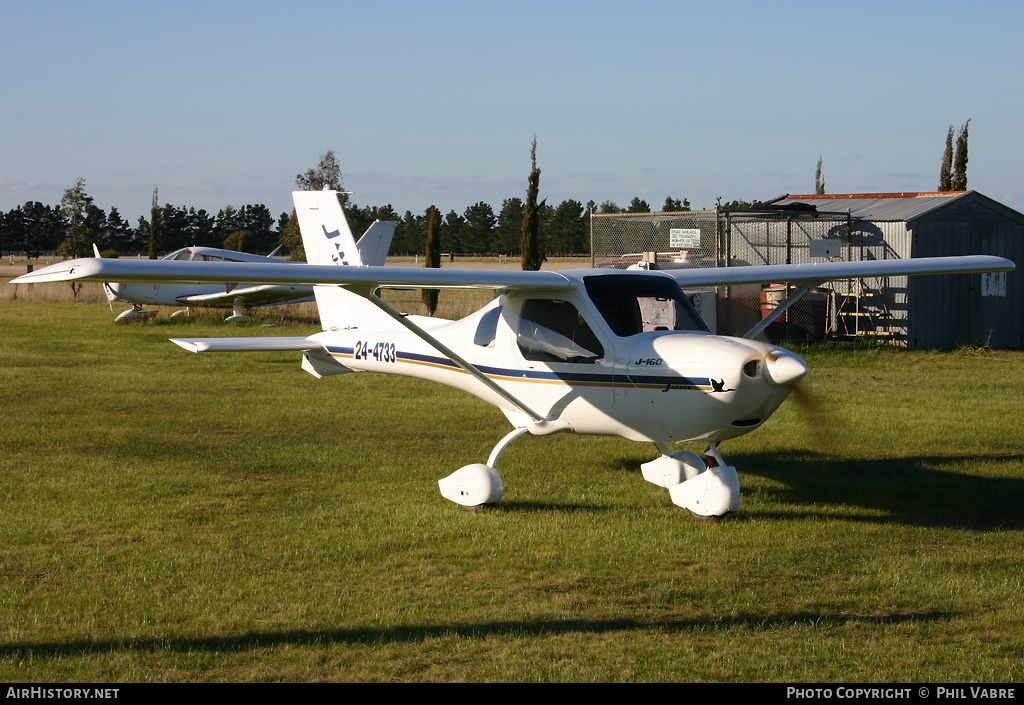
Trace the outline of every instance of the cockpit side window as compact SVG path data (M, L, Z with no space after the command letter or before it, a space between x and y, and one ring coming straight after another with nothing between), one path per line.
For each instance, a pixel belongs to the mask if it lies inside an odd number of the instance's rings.
M502 313L502 307L498 306L489 310L481 317L474 335L474 343L479 346L486 347L492 347L496 337L497 325Z
M525 359L533 361L575 363L598 363L604 356L603 347L575 306L568 301L547 299L529 299L524 302L517 332L517 343Z
M588 294L616 336L627 337L645 332L663 330L708 332L708 328L673 280L658 276L624 274L618 275L584 277L584 281Z

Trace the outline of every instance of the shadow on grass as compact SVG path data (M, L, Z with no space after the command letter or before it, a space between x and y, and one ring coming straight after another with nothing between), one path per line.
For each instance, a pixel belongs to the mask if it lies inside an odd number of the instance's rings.
M988 477L963 471L966 465L979 468L1017 465L1024 469L1024 454L951 457L929 456L893 458L844 459L803 450L782 453L737 453L727 455L727 460L738 469L745 505L727 521L762 519L788 520L806 518L854 520L873 523L989 531L1024 529L1024 471L1018 477ZM614 510L613 505L578 503L503 500L493 507L471 510L501 513L555 513L600 515ZM651 459L649 455L609 457L599 470L634 474L640 483L640 464ZM750 476L765 478L775 482L759 483Z
M741 490L745 497L758 497L759 510L742 507L730 520L815 518L852 520L888 524L896 523L925 527L982 530L1018 530L1024 528L1024 478L984 477L963 472L965 464L980 467L1016 464L1024 468L1024 455L839 459L810 451L774 454L731 454L726 458L740 473ZM621 458L622 467L639 470L639 464L647 459ZM751 475L776 481L784 487L759 485L750 480Z
M924 612L863 615L832 615L806 612L778 615L743 615L719 618L667 620L649 622L626 619L594 620L556 620L502 621L470 625L409 626L376 628L268 631L221 637L142 638L138 639L0 644L0 658L59 658L72 656L105 655L121 651L177 652L232 652L288 645L325 647L335 643L380 645L395 643L415 643L437 638L521 637L535 637L564 634L599 634L615 632L699 633L706 636L709 631L726 631L736 627L756 631L766 631L789 627L843 627L851 625L893 625L913 623L933 623L957 618L955 613L934 611Z
M611 511L612 507L589 504L574 504L554 502L549 502L502 500L499 504L481 508L470 508L469 511L520 513L529 513L600 514Z

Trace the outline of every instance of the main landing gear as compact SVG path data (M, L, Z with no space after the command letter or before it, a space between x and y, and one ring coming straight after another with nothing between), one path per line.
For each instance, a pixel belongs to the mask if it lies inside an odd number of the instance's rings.
M668 489L673 503L688 510L694 517L701 519L713 519L738 510L740 503L739 479L735 468L725 464L714 443L706 450L704 458L690 451L671 451L665 443L655 443L662 456L641 466L642 476L649 482ZM508 434L495 446L486 464L479 463L465 466L437 482L443 497L464 507L475 508L496 504L502 498L504 490L502 480L495 467L498 457L511 441L527 432L528 428L517 428Z
M492 451L486 464L474 464L463 467L438 482L439 488L443 497L463 506L472 508L496 504L502 498L504 489L501 478L494 467L499 456L511 441L528 432L528 428L523 427L514 429L501 440Z
M119 323L128 322L144 322L149 321L156 317L158 311L144 311L141 305L135 304L132 308L121 313L115 318L115 322Z

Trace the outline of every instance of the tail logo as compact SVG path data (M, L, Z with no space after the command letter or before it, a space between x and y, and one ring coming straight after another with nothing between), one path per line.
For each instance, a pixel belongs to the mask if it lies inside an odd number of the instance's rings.
M340 248L340 244L334 242L337 252L331 255L331 259L335 264L348 265L344 252ZM322 227L325 237L329 240L340 236L340 229L332 231L327 231L326 226L322 225Z

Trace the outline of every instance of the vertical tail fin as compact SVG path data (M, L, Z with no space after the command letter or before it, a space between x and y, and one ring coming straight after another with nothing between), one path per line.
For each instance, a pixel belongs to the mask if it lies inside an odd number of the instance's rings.
M335 191L293 191L293 202L295 206L307 262L320 265L331 264L358 266L362 264L356 244Z
M394 222L374 230L375 223L363 237L370 236L364 248L357 247L335 191L293 191L293 199L307 261L311 264L347 266L363 266L362 248L367 252L367 264L383 264L394 230ZM314 291L323 330L337 330L357 328L396 328L398 324L363 297L339 286L315 286ZM383 258L379 253L376 245L383 245Z

